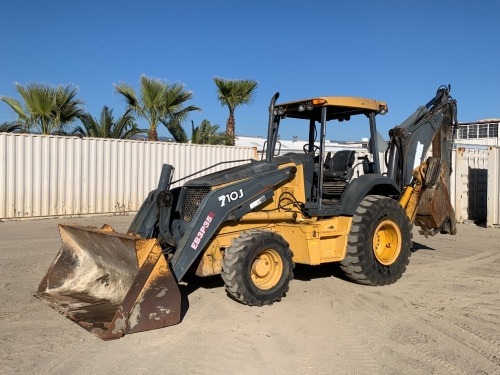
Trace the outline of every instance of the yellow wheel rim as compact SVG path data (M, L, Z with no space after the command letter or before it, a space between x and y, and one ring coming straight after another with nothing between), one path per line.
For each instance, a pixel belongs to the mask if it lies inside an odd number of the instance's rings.
M283 273L283 262L279 254L274 250L268 249L259 253L252 263L251 270L251 278L253 282L259 289L266 290L270 289L278 283Z
M373 249L376 259L382 264L387 266L393 264L398 257L401 251L402 241L402 235L399 226L391 220L383 220L377 227L374 233L373 242Z

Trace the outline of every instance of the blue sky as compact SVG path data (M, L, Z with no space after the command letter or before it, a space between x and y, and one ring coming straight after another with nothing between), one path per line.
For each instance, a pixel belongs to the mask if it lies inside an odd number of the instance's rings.
M228 113L217 101L213 76L231 79L256 79L259 83L254 103L236 109L236 131L238 135L266 136L269 99L278 90L282 101L327 95L361 96L387 101L390 113L378 118L379 131L387 138L387 130L401 122L419 106L431 99L439 85L451 84L453 97L457 98L459 121L464 122L500 116L500 1L367 1L225 0L172 2L156 0L128 1L17 0L0 2L1 30L0 37L0 95L18 97L14 83L42 82L56 85L70 83L76 85L87 111L97 117L104 104L114 108L115 115L123 114L125 103L114 91L113 83L126 82L137 88L141 74L174 82L182 82L193 95L191 103L204 109L190 117L197 125L205 118L224 129ZM365 121L351 121L329 129L328 138L338 140L358 140L369 135ZM306 137L306 127L288 126L283 122L281 138ZM15 120L15 116L5 103L0 102L0 122ZM159 127L160 135L169 135L164 128ZM190 120L184 126L190 130Z

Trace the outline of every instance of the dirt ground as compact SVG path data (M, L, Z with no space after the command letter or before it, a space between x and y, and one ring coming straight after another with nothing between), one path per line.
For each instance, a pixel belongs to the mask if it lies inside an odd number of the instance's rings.
M57 226L60 222L99 226L107 222L120 231L125 231L132 216L101 217L0 222L0 281L1 285L0 314L0 374L9 374L341 374L500 374L500 229L486 229L470 224L459 225L457 236L437 236L429 239L414 233L414 250L407 272L395 285L381 287L366 287L346 281L334 265L315 267L298 266L288 294L281 302L260 308L241 305L227 297L220 277L200 279L183 288L190 305L180 324L159 330L129 335L119 340L104 342L70 321L33 296L40 281L57 253L60 243Z

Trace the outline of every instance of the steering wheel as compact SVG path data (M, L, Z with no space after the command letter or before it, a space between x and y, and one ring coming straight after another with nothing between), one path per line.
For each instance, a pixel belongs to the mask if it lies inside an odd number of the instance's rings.
M317 154L319 154L320 147L316 145L313 145L313 149L311 153L315 156ZM310 153L309 150L309 144L305 143L307 144L304 144L303 149L304 153Z

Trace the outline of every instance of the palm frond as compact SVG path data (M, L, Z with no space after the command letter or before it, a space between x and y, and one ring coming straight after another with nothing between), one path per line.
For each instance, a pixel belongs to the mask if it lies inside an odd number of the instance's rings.
M237 107L243 104L250 104L253 100L255 95L255 91L258 85L258 82L254 80L248 79L237 80L225 79L218 77L213 78L218 90L218 99L222 106L227 106L233 110Z
M188 139L187 135L185 131L178 120L165 121L163 118L162 120L160 120L170 133L176 142L181 143L187 143Z
M130 139L134 137L142 134L143 135L147 135L148 131L147 129L143 129L136 127L138 126L134 124L132 127L123 133L122 134L120 138L123 139Z
M198 107L192 106L184 107L186 101L192 98L192 92L186 91L183 84L177 83L169 83L163 80L142 75L140 78L139 89L139 96L137 96L134 90L131 86L124 84L115 85L116 91L127 99L128 106L137 116L146 120L149 126L148 138L151 140L157 140L157 126L162 122L166 127L178 141L187 141L187 137L182 127L182 122L187 118L189 111L200 110Z
M230 142L234 141L234 136L230 135L225 132L218 132L219 128L219 125L212 125L209 120L204 119L198 127L195 127L192 121L192 134L191 143L196 144L226 145Z
M67 132L67 124L71 123L81 115L84 113L82 106L84 102L76 98L77 93L77 89L68 84L66 85L59 85L55 91L55 108L53 114L54 121L53 125L56 131L60 131Z
M77 135L83 137L88 136L88 135L85 128L80 125L75 125L72 130L68 133L72 135Z
M128 107L135 111L137 111L140 106L140 104L138 100L134 89L129 85L125 83L119 83L121 84L116 84L114 85L115 89L116 92L123 96L126 102Z
M100 113L99 119L95 118L88 113L82 114L79 118L83 126L76 129L82 135L90 137L105 138L128 139L137 134L146 134L147 130L138 128L135 122L135 118L132 114L132 110L128 109L116 122L113 115L113 110L107 106L104 106Z
M159 79L151 78L143 75L140 79L140 89L142 101L145 108L149 108L150 110L155 112L161 116L161 109L164 105L164 99L168 84Z
M27 119L28 117L24 109L19 101L13 98L2 96L0 99L10 106L18 116L21 119Z
M4 97L0 98L11 107L18 117L17 122L24 126L25 130L34 129L43 134L66 133L66 125L74 121L77 117L83 113L81 106L83 102L76 98L77 90L69 84L65 85L54 86L40 83L33 83L26 85L16 83L16 89L22 100L22 102L12 98Z
M5 122L1 124L0 125L0 132L25 132L25 128L24 125L16 121L11 121L13 122Z

